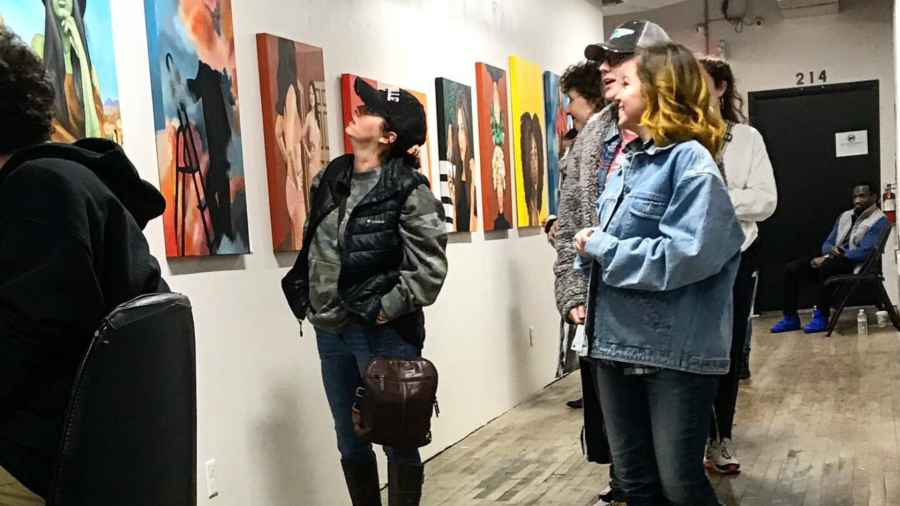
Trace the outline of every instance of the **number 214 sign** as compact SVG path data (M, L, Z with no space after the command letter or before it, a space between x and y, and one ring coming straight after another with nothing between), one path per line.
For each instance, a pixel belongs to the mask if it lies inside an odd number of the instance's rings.
M827 83L827 74L826 70L822 70L818 73L818 77L816 77L816 73L813 71L807 72L796 72L797 86L813 85L819 83Z

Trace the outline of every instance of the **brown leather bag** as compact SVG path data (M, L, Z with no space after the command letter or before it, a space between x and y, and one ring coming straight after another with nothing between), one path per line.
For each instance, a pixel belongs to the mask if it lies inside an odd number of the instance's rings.
M431 418L433 412L440 414L436 396L438 381L438 373L433 363L425 358L395 358L378 356L372 359L363 376L363 386L357 390L357 400L353 407L352 416L356 433L365 440L381 445L402 448L417 448L428 445L431 441Z

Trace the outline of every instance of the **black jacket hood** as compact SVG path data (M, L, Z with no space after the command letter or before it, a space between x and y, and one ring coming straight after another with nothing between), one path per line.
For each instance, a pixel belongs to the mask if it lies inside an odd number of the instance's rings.
M27 148L17 152L0 170L0 184L15 171L27 163L43 159L63 159L77 163L89 169L104 183L136 220L142 230L148 222L162 215L166 207L166 202L162 194L150 183L141 179L136 169L119 145L111 141L97 138L81 139L73 144L48 143Z

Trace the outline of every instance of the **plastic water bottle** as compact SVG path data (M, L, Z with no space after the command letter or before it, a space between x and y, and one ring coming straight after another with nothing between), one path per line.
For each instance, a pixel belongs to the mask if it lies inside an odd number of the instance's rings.
M860 336L864 336L868 335L868 323L867 316L864 309L860 309L857 320L858 324L858 333Z

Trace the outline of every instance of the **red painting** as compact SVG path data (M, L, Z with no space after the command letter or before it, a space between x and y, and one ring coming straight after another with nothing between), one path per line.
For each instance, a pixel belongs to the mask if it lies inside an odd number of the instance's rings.
M507 82L507 75L504 70L482 63L476 63L476 89L479 131L480 159L485 231L502 230L511 229L513 220L512 171L512 161L510 157L510 139Z

